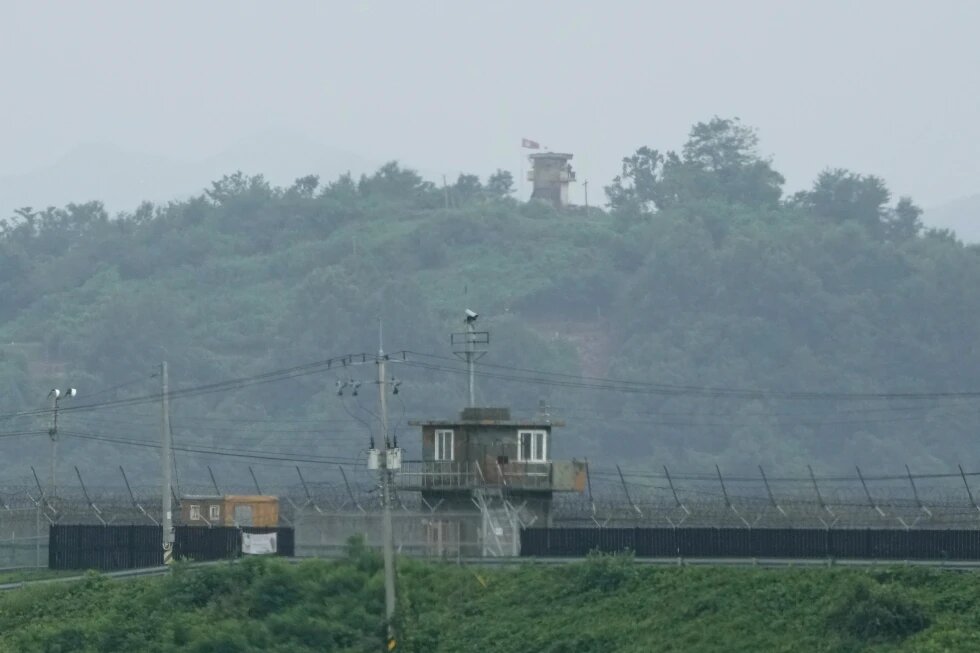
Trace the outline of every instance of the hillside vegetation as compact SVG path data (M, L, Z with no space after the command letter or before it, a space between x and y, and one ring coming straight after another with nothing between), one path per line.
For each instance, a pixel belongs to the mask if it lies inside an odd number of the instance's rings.
M630 558L601 557L569 566L500 570L404 561L400 570L399 650L423 653L470 651L568 653L600 653L658 651L962 651L980 647L980 619L974 609L980 594L972 575L920 570L780 570L697 568L652 568L634 565ZM171 577L125 582L111 581L95 574L76 584L28 588L0 595L0 652L173 652L205 653L338 651L359 652L379 650L384 635L381 566L376 555L356 547L347 559L335 562L307 561L293 567L281 561L248 560L241 564L198 570L179 568Z
M377 348L377 317L384 318L386 348L452 356L448 333L460 330L462 308L477 309L492 338L486 363L655 384L605 390L573 384L531 384L480 376L479 401L528 413L544 398L567 423L552 455L708 470L715 461L727 470L766 468L899 469L906 461L920 471L972 464L976 403L970 396L906 397L894 393L980 391L980 255L947 232L922 231L918 209L908 197L894 200L880 178L828 169L805 192L787 193L775 165L757 152L755 134L737 121L716 119L696 125L680 153L643 147L624 160L622 173L608 185L605 209L564 209L514 199L510 173L499 171L485 180L466 174L444 190L394 162L361 179L304 177L288 188L272 188L260 177L227 175L196 198L109 217L98 202L16 212L0 234L0 412L42 408L49 389L68 382L80 387L79 403L140 396L159 389L151 374L162 359L169 360L173 387L188 387ZM372 366L175 401L173 424L177 442L359 460L373 428ZM157 439L158 410L145 406L64 415L63 459L91 476L115 475L118 463L155 470L154 451L91 438ZM403 417L447 417L464 405L465 381L458 374L404 364L393 371L404 383L394 410L409 457L418 451ZM44 434L0 439L0 476L23 477L47 458ZM337 398L333 383L353 376L366 383L360 398ZM47 417L5 420L4 432L47 430ZM177 459L189 478L220 457L201 454ZM858 401L848 393L885 394Z

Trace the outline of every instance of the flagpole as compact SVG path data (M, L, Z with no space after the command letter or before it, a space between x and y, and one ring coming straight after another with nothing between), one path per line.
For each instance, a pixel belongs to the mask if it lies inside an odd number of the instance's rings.
M523 149L523 141L519 150L519 183L518 187L520 191L522 201L526 193L526 181L524 173L523 162L523 156L524 158Z

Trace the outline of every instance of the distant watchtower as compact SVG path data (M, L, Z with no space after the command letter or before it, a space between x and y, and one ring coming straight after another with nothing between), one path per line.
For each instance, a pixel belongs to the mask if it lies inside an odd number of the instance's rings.
M568 186L570 182L575 181L575 175L568 161L572 159L574 155L567 153L555 153L547 152L528 155L533 167L528 173L528 180L534 183L531 198L547 201L558 207L568 206Z

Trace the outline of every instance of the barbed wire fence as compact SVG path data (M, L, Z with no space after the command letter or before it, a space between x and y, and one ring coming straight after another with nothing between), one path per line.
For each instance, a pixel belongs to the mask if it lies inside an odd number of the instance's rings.
M908 467L893 474L868 474L857 468L850 474L818 475L808 468L801 474L769 474L760 467L757 475L726 474L718 467L698 472L673 472L665 467L655 470L626 469L617 465L589 465L584 492L553 494L547 523L535 523L531 526L651 527L881 529L980 529L980 472L957 469L943 473L915 474ZM281 524L296 527L298 555L339 555L350 535L364 534L369 544L379 537L381 505L376 476L364 467L338 465L307 470L299 466L258 474L251 468L227 482L209 468L204 478L185 479L174 497L176 509L182 497L200 495L263 494L279 496ZM52 497L31 469L19 478L0 481L0 569L47 565L47 531L50 524L160 524L160 486L134 482L121 466L113 474L100 470L98 484L89 484L80 468L73 468L74 483L63 483ZM469 529L449 525L475 519L475 512L425 503L420 493L401 490L396 496L396 539L402 552L414 554L457 555Z

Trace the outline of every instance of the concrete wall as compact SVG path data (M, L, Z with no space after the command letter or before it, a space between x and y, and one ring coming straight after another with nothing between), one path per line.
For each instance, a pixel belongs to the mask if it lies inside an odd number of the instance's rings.
M481 517L477 512L462 513L445 510L437 512L394 510L392 517L393 531L396 551L401 554L431 557L466 557L480 554L481 544L478 538ZM348 540L353 536L362 536L368 546L381 548L382 516L380 512L319 512L312 508L306 508L296 513L294 520L296 555L303 557L336 557L344 555Z

